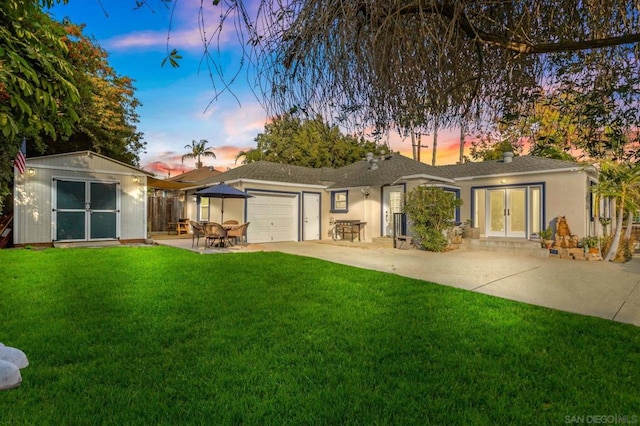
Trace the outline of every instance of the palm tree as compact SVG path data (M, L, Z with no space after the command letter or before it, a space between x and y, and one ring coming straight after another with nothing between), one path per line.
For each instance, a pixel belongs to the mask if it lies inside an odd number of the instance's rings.
M623 218L625 211L634 211L640 202L640 165L626 162L620 163L615 163L611 161L603 161L601 165L598 184L595 186L594 191L598 198L609 198L616 201L617 212L615 232L611 246L605 257L605 260L613 260L617 254L623 225Z
M202 167L201 156L208 157L216 158L215 154L212 150L213 148L207 146L208 140L202 139L198 142L192 139L192 143L184 146L187 149L191 149L192 152L182 155L182 163L186 159L196 159L196 166L198 169Z

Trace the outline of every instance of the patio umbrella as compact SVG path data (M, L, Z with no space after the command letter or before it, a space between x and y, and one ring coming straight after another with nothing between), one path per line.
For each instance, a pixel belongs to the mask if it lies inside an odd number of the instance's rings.
M224 183L220 183L203 189L196 192L195 194L203 197L216 198L221 198L221 223L223 222L224 208L224 200L228 198L243 199L249 198L253 195L248 194L233 187Z

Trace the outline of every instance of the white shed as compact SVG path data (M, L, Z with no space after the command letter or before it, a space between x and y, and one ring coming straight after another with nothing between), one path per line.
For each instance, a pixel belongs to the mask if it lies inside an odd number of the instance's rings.
M151 173L90 151L77 152L30 158L26 160L25 174L20 174L16 168L14 183L14 227L13 236L14 246L37 245L49 246L59 242L81 242L118 241L122 243L143 242L147 235L147 178Z

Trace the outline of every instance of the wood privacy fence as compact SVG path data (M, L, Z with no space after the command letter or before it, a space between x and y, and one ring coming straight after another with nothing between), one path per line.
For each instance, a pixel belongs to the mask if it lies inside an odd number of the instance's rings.
M182 216L183 204L178 197L162 197L148 196L148 214L147 221L150 226L150 231L154 232L163 231L168 231L168 222L177 222Z

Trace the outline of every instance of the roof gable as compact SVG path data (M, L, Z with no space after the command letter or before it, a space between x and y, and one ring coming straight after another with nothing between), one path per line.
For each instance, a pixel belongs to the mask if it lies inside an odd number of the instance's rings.
M131 165L91 151L85 151L80 151L27 158L27 165L46 165L60 168L73 169L86 169L105 170L119 169L123 172L130 172L132 171L149 176L154 174Z

